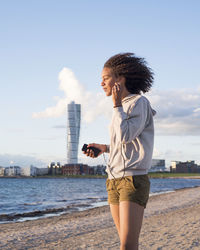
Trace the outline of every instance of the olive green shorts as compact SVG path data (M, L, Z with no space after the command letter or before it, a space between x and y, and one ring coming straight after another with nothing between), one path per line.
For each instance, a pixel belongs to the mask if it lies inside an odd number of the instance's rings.
M146 208L146 206L149 196L150 186L150 182L148 176L149 175L137 175L135 176L126 176L122 178L108 179L106 181L106 187L108 194L108 203L111 204L119 204L119 202L124 201L131 201L136 203Z

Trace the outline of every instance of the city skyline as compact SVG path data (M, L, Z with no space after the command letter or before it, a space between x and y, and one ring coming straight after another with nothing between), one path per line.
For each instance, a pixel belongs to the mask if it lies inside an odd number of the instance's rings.
M101 86L101 72L104 62L111 56L120 52L133 52L138 56L144 57L154 72L155 81L152 90L146 96L157 113L155 117L155 142L153 159L166 159L166 166L169 167L170 162L175 160L180 161L195 160L199 165L200 161L199 152L200 102L199 60L200 54L200 36L198 30L200 19L199 15L200 5L199 1L188 2L184 1L151 2L147 1L104 1L98 2L82 1L65 1L53 2L41 1L27 2L22 0L17 2L5 2L1 4L0 29L1 36L0 47L1 55L0 68L1 72L0 77L1 92L0 105L1 114L0 133L0 166L18 165L25 166L33 164L41 167L46 166L50 162L57 162L66 163L66 142L67 106L72 100L82 105L82 126L80 132L80 137L78 155L78 162L92 165L105 164L102 156L96 159L90 159L81 153L82 144L92 142L109 144L109 135L108 128L112 111L112 99L105 96Z

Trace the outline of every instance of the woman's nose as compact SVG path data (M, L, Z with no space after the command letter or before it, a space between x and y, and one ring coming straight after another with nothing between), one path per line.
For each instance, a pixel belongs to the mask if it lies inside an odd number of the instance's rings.
M105 84L102 80L101 85L102 86L106 85Z

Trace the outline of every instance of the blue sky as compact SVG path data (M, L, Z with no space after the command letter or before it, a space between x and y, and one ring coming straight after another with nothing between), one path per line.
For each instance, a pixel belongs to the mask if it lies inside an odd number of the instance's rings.
M38 166L46 166L49 161L66 161L66 118L65 105L74 96L83 106L80 142L80 149L82 144L90 142L109 143L108 124L112 109L109 105L111 100L105 97L100 85L102 65L109 57L120 52L133 52L137 55L145 58L155 74L155 82L151 92L147 95L157 113L155 120L155 143L154 158L165 158L168 166L171 160L194 160L200 163L199 149L200 145L200 82L199 78L200 38L199 30L200 24L200 1L127 1L52 1L14 1L10 0L1 2L0 15L0 88L1 92L0 105L1 116L0 131L0 165L5 166L12 164L26 166L32 163ZM100 163L104 164L103 158L89 160L79 152L79 161L94 164ZM83 89L82 93L78 93L71 80L77 81L78 86ZM69 78L70 72L74 76Z

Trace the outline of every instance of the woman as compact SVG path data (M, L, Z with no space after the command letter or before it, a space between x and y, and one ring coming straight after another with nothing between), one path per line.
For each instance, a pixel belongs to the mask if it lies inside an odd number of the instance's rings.
M109 153L109 162L106 171L108 175L106 182L106 186L108 194L108 201L113 219L117 229L120 239L120 249L138 249L139 236L142 224L144 210L148 201L150 185L147 173L151 165L152 155L153 151L154 133L153 116L155 112L151 107L149 101L141 94L149 91L152 85L153 79L153 74L150 68L148 68L143 58L138 58L132 53L124 53L115 55L108 60L104 65L102 73L102 80L101 85L107 96L112 96L113 106L113 114L110 129L110 145L106 145L93 143L88 145L88 147L92 146L101 150L98 156L104 152ZM89 148L86 153L87 156L94 157L94 152Z

